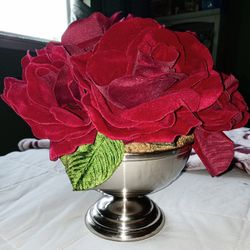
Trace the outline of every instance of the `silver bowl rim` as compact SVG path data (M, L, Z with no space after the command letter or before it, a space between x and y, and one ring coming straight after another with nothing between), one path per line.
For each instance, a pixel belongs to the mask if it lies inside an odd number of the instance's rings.
M174 157L179 156L188 152L191 151L192 145L193 144L188 144L184 146L176 149L170 149L172 150L154 152L138 153L126 153L125 152L123 161L125 162L130 161L138 161L153 160L157 160L161 158L170 157Z

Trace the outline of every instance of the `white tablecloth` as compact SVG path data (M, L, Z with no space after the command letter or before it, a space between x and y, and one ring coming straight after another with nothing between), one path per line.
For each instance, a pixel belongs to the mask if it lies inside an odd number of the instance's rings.
M0 250L20 249L31 250L45 249L54 250L60 249L71 250L126 250L166 250L250 250L250 176L239 169L235 169L220 177L211 178L205 170L185 172L171 185L163 190L150 196L162 209L166 216L166 223L162 231L153 237L142 241L123 243L115 242L102 239L89 232L84 223L84 216L87 210L101 195L96 191L73 192L69 181L60 162L49 162L48 150L30 150L23 152L14 152L0 158Z

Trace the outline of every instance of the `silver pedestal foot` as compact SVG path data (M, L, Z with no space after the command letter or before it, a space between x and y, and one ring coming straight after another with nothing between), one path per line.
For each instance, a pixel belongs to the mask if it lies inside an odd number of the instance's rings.
M164 224L164 215L160 209L152 200L145 196L133 197L118 197L105 195L100 200L89 209L86 218L86 224L90 231L103 238L116 241L133 241L145 239L154 235L160 231Z

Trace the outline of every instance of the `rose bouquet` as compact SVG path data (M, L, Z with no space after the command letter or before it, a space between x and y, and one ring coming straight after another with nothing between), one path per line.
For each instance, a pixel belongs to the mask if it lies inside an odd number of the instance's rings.
M99 13L94 13L88 18L76 21L70 25L63 35L60 43L51 42L44 48L36 51L36 56L32 56L28 53L22 60L23 78L19 80L9 77L5 79L5 88L1 98L16 111L31 127L34 135L39 138L47 138L51 140L50 157L53 161L61 157L74 189L80 190L97 186L109 178L123 159L124 145L135 142L160 143L174 143L180 136L193 134L194 138L193 147L212 176L219 175L227 170L233 158L233 144L222 131L244 126L249 118L247 106L243 98L237 90L239 82L231 75L220 74L213 69L213 60L207 48L198 41L195 34L188 32L175 32L167 29L152 19L146 19L129 16L120 20L118 13L108 18Z

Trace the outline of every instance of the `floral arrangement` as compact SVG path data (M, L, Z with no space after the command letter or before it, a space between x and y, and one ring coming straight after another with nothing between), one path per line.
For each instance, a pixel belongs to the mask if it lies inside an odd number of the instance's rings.
M70 25L63 35L60 43L51 42L44 48L36 51L36 56L31 56L29 52L22 60L22 80L9 77L5 79L5 88L1 98L16 111L31 127L34 135L38 138L47 138L51 140L50 157L52 161L61 158L75 190L80 190L96 186L110 177L123 158L124 144L135 142L165 143L175 141L179 136L193 134L194 138L193 147L212 176L219 175L227 170L233 158L233 144L222 131L244 126L249 118L248 108L243 98L237 90L239 82L231 75L220 74L213 69L213 60L207 48L198 41L195 34L188 32L175 32L167 29L152 19L128 16L122 19L116 14L109 18L99 13L94 13L88 18L76 21Z

